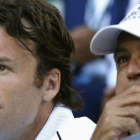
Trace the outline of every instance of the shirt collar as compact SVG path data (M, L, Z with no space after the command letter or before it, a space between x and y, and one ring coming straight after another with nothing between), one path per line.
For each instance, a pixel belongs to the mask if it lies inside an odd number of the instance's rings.
M55 106L46 123L38 135L35 140L50 140L52 136L53 137L57 131L63 127L63 125L70 121L70 120L74 119L74 117L71 110L67 108L62 104L59 104Z

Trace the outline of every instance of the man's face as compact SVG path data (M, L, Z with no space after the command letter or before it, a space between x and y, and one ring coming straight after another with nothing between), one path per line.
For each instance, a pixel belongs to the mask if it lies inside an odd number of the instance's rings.
M2 134L8 135L9 134L16 130L17 132L22 130L29 126L33 121L35 118L42 100L42 93L41 89L36 88L34 84L35 76L35 71L37 64L35 57L28 51L19 46L19 43L16 41L11 37L4 32L2 28L0 28L0 138L2 138ZM30 47L31 47L35 44L32 42L30 42Z
M120 94L129 87L133 85L140 84L140 38L138 38L127 33L123 32L124 33L121 33L118 39L118 43L117 48L115 54L115 59L117 67L118 74L117 77L117 81L116 94Z

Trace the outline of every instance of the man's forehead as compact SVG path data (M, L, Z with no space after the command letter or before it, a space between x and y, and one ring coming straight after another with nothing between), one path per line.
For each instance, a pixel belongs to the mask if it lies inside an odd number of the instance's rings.
M19 39L17 39L11 36L7 33L7 29L6 29L2 26L0 26L0 39L1 39L0 43L3 47L3 45L8 45L8 44L11 39L11 41L13 40L17 45L18 43L18 46L27 49L25 50L29 50L34 54L35 54L35 50L36 50L37 43L30 39L29 38L19 37ZM24 26L22 26L26 28L24 29L28 31L27 32L29 31L30 32L31 27L29 23L26 19L22 19L22 22ZM11 45L10 43L9 46Z
M119 35L117 40L118 44L119 42L128 38L132 38L133 36L133 35L128 33L124 31L122 31Z
M131 42L132 46L134 41L139 41L139 44L137 46L138 49L140 49L140 38L133 35L129 33L123 31L123 33L122 31L118 37L117 42L117 46L115 52L115 53L118 52L127 50L127 46L126 43L128 40L130 44Z
M140 40L140 38L133 35L124 31L122 31L119 35L117 40L117 44L121 42L122 41L129 40L133 41L134 40Z
M3 27L0 27L0 55L1 55L0 57L3 57L4 54L4 57L6 53L12 52L14 52L9 54L9 55L14 53L15 55L15 53L19 54L19 52L23 52L27 51L31 50L30 51L34 52L35 48L34 50L36 44L35 43L35 42L29 39L22 39L18 40L9 35ZM12 58L8 59L11 60L11 59ZM1 59L4 60L6 59Z

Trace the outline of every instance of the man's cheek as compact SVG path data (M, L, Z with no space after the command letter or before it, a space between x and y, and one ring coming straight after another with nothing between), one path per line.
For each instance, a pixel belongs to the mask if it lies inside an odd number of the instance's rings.
M116 95L119 95L120 94L127 89L128 85L128 81L127 81L126 77L121 74L120 75L119 74L117 78L116 91Z

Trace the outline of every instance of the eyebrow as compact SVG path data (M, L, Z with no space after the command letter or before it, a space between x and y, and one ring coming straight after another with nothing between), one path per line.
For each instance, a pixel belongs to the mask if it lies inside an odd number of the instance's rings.
M118 46L114 53L114 59L118 53L127 52L128 52L126 48L124 47L122 48L118 48Z
M11 59L7 57L0 57L0 62L8 62L12 63L15 62Z

